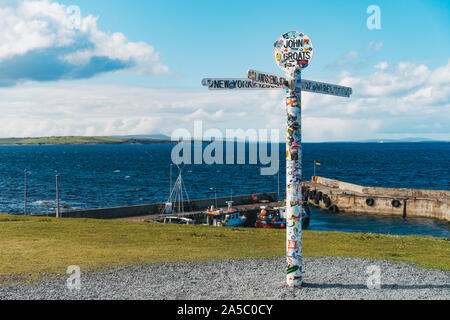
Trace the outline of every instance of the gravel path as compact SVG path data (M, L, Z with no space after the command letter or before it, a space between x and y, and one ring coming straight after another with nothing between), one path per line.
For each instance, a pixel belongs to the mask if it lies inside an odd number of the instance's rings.
M409 263L355 258L326 258L304 258L304 287L300 289L293 289L286 287L284 274L285 260L281 258L273 259L237 261L218 261L206 263L168 263L144 265L137 267L115 268L103 273L81 274L81 291L69 290L66 286L66 277L54 280L43 281L34 286L26 285L11 287L0 287L0 299L164 299L177 300L223 299L227 300L248 299L252 300L267 299L283 300L288 299L444 299L450 299L450 272L433 270L420 269ZM366 284L369 276L366 272L367 266L378 265L381 271L381 289L368 289Z

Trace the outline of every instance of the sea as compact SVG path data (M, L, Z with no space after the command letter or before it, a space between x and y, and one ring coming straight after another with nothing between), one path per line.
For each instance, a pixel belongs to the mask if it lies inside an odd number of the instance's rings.
M58 175L61 211L92 208L112 207L163 202L168 199L171 185L181 170L189 199L212 198L216 192L219 197L267 192L278 192L284 196L285 156L285 144L279 144L280 173L267 176L261 174L262 164L248 164L248 143L246 164L188 164L177 166L172 164L171 155L174 144L160 144L128 145L124 144L104 145L0 146L0 212L12 214L22 214L24 210L24 193L25 179L27 188L26 197L28 213L37 214L55 211L56 175ZM322 164L315 167L316 175L367 186L450 190L450 143L303 143L303 180L310 180L314 172L314 163ZM313 208L310 229L407 235L414 234L450 238L450 223L431 219L374 216L348 213L334 214Z

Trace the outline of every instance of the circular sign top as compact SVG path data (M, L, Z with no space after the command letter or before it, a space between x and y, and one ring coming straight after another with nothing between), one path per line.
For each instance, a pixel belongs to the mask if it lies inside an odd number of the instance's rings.
M313 49L312 42L306 34L296 31L291 31L282 35L274 44L274 58L279 67L289 75L293 75L297 69L303 69L307 67L311 61L313 56Z

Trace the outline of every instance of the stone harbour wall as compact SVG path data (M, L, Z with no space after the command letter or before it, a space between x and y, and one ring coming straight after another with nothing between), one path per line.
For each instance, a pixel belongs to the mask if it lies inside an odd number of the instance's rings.
M433 218L441 220L450 221L450 190L437 190L415 189L371 187L362 186L321 177L313 177L312 181L304 184L304 196L307 196L310 204L326 210L335 211L362 213L382 215L393 215L407 217L418 217Z
M152 204L138 205L118 207L91 209L71 211L62 211L62 218L82 218L105 219L114 219L121 218L142 216L162 213L165 203L154 203ZM232 196L235 205L250 204L256 202L252 197L256 196L257 201L266 200L270 202L276 200L278 194L274 193L258 193L260 194ZM205 199L198 199L190 201L183 201L185 211L190 211L203 210L215 204L216 200L215 198L209 198ZM226 202L232 199L229 197L217 197L217 207L225 207L227 206ZM47 216L55 216L54 212L47 214Z

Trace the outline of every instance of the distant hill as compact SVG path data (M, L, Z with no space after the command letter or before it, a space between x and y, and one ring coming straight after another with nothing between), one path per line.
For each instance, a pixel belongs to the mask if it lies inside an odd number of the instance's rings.
M171 143L170 139L146 138L124 137L98 137L76 136L62 136L60 137L48 137L26 138L0 138L0 145L94 145L117 144L144 144L167 143Z
M113 136L111 137L124 138L129 138L144 139L148 139L167 140L171 141L171 137L161 134L150 134L148 135L133 135L117 136Z
M121 136L101 137L79 136L44 137L12 138L0 138L0 145L94 145L117 144L146 144L169 143L173 143L170 137L162 134L154 134L150 135L137 135ZM440 141L423 138L407 138L405 139L375 139L356 141L346 141L324 142L322 143L446 143L450 143L449 141ZM206 143L210 142L207 138L202 142Z

